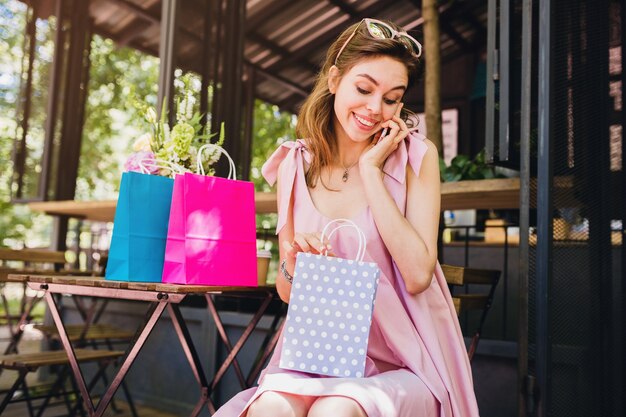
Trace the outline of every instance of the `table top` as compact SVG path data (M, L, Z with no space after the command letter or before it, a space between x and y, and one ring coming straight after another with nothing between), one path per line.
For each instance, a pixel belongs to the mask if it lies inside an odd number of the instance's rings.
M441 184L441 210L447 210L476 209L519 209L520 205L520 178L500 178L498 179L474 180L451 182L446 182Z
M470 209L518 209L520 204L519 200L520 178L505 178L484 180L462 181L442 184L441 193L441 210ZM43 212L50 215L61 215L95 221L113 222L117 200L91 201L71 201L56 201L32 202L27 205L34 211ZM277 213L276 192L255 192L255 199L256 211L258 214Z
M84 201L68 200L62 201L53 201L31 202L27 204L32 211L43 212L50 215L61 215L86 220L106 222L113 222L117 200ZM255 192L255 199L256 213L260 214L275 213L277 210L276 193L272 192Z
M194 285L178 284L117 281L107 280L102 277L92 277L65 275L40 275L18 274L9 274L4 277L0 276L0 282L25 282L47 284L57 284L81 286L85 287L147 291L181 294L196 294L247 293L245 294L276 292L275 286L262 286L254 287L232 286L216 286Z

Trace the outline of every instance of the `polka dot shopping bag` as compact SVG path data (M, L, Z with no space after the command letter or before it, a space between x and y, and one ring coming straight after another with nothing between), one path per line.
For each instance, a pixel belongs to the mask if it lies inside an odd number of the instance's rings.
M355 260L303 253L297 255L289 306L283 334L283 343L279 367L287 369L323 375L341 377L364 377L366 355L375 297L380 271L376 263L363 261L366 248L366 239L364 234L353 222L343 219L337 219L328 223L322 232L322 242L330 226L335 226L328 237L341 228L350 227L356 229L359 237L359 246Z

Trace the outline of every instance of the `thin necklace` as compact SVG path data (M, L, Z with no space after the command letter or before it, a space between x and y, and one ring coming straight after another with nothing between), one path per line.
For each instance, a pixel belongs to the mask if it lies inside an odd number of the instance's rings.
M342 181L346 183L349 177L349 172L351 168L358 164L359 160L357 159L358 160L348 167L347 167L342 163L344 170L342 177Z

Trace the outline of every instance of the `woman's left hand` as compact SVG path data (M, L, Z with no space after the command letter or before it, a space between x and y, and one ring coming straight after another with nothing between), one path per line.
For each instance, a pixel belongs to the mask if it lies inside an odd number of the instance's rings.
M400 113L404 103L400 103L395 113L391 119L380 124L382 128L389 128L386 136L381 139L382 130L376 134L371 144L365 150L362 154L359 161L359 166L362 174L366 170L373 168L380 170L388 156L396 150L401 142L407 137L409 130L404 120L400 119Z

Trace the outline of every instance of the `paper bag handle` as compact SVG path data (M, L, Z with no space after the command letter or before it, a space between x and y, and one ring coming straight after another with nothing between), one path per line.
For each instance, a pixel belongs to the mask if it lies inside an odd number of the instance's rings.
M146 167L152 167L165 169L169 169L173 172L177 174L181 174L181 173L185 172L185 168L179 165L166 160L162 160L158 159L157 160L145 158L138 161L139 168L141 169L143 174L151 174Z
M365 235L361 229L352 221L347 219L336 219L329 222L324 228L321 233L320 241L324 242L324 238L329 227L336 223L342 222L344 223L332 229L328 235L328 239L338 230L345 227L353 227L357 231L359 238L359 248L355 260L359 262L363 261L366 249L366 239ZM327 255L327 249L324 254Z
M197 156L196 173L203 175L206 175L201 161L201 156L204 150L211 148L218 151L228 159L229 163L229 171L228 178L236 181L236 167L234 162L230 156L225 149L220 146L213 144L205 144L199 148Z

